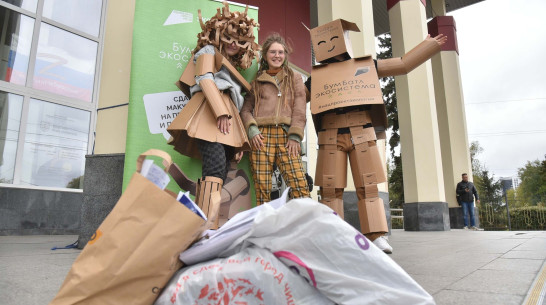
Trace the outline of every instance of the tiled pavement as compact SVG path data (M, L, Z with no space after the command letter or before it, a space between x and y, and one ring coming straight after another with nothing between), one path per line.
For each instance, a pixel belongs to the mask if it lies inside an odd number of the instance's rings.
M395 229L388 240L395 250L391 257L431 294L438 304L525 304L537 304L546 305L544 300L546 269L546 231L504 232L455 230L441 232L408 232ZM61 235L51 236L0 236L0 305L18 305L47 304L55 295L74 260L81 251L73 249L51 250L54 246L61 247L72 243L77 240L77 236ZM533 300L542 297L540 304Z

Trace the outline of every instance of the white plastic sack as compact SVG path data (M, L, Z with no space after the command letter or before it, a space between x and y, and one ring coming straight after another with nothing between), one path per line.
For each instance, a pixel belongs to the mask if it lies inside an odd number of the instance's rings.
M261 209L267 206L272 208L277 209L286 203L288 196L288 187L282 195L282 196L270 202L239 213L238 213L217 230L210 230L205 233L208 238L204 238L197 242L180 254L179 259L187 266L217 258L219 254L232 245L235 240L248 233L252 226L255 217Z
M256 216L253 227L246 235L241 237L220 256L225 256L251 246L255 246L269 250L292 269L296 270L329 299L338 304L434 304L433 298L398 265L353 227L341 219L328 207L310 199L295 199L276 210L265 206Z
M259 248L249 247L227 258L213 260L183 268L175 274L155 303L157 305L218 304L229 304L233 305L240 304L307 304L311 305L334 304L317 290L306 282L307 281L292 271L267 250Z

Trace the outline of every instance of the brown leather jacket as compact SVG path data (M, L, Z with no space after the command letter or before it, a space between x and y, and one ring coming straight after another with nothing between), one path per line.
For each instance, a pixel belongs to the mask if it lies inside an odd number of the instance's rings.
M294 72L293 80L294 98L284 95L278 96L279 91L284 92L285 73L282 69L276 76L279 81L278 85L273 76L263 72L253 81L261 83L258 87L260 96L258 107L254 104L256 103L255 92L251 91L246 97L240 114L247 132L251 125L261 126L276 125L284 124L289 126L288 135L298 135L301 141L304 136L304 129L306 122L306 101L305 88L300 73Z

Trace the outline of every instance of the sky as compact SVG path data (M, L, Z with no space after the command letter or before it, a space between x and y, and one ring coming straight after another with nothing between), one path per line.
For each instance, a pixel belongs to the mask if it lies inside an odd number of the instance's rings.
M524 167L527 161L544 160L546 152L546 0L486 0L479 3L448 13L455 18L457 32L461 78L465 105L467 129L469 142L477 141L484 151L476 157L497 179L501 177L517 177L518 168Z

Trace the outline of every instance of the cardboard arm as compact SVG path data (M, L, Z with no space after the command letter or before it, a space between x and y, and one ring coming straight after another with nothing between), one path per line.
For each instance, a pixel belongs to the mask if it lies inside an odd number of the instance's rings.
M215 83L213 79L203 78L198 83L198 84L205 96L208 103L211 108L216 119L222 116L226 115L230 116L227 106L225 104L220 92ZM213 74L215 71L215 56L212 54L204 53L199 56L196 60L195 71L195 77L202 76L208 74Z
M407 74L417 67L425 62L437 53L441 51L440 45L433 39L428 38L411 50L401 58L392 58L384 60L378 60L377 65L378 75L380 78L390 76L395 76Z
M228 109L223 100L221 94L216 85L214 81L210 79L204 79L199 82L199 86L200 86L205 96L208 103L211 108L216 119L220 117L225 115L230 116Z

